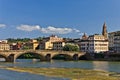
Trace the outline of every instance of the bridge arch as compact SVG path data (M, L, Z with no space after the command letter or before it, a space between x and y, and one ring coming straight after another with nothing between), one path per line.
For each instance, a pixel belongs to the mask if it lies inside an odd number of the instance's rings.
M53 55L52 54L51 59L53 59L57 56L59 56L63 57L64 60L72 60L72 58L73 60L72 55L69 54L57 53Z
M15 55L14 59L16 60L17 58L25 54L30 54L36 56L33 58L39 58L41 60L39 61L44 61L45 59L44 55L43 55L39 53L33 52L29 51L31 52L23 52Z
M6 62L7 60L7 56L4 54L0 54L0 58L4 58L5 60Z
M87 60L87 56L85 55L81 55L79 58L79 60Z

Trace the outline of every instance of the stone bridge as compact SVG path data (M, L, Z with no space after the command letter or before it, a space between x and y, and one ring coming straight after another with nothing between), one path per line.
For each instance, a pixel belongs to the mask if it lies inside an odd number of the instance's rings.
M40 57L40 61L50 61L54 56L59 55L64 55L67 61L68 60L78 60L79 58L80 57L84 55L86 53L76 52L63 51L59 51L45 50L9 50L7 51L0 51L0 57L1 57L5 58L6 62L15 62L18 57L22 55L27 53L31 53L36 55Z

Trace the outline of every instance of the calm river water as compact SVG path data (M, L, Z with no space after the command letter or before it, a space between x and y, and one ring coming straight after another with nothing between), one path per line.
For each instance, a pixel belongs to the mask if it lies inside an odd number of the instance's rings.
M44 68L42 67L51 68L80 68L87 69L100 70L109 71L116 72L120 73L120 62L115 62L99 61L66 61L58 60L54 60L50 62L33 62L33 60L25 59L16 59L18 60L14 63L0 62L0 66L11 67L25 67L40 68ZM1 69L0 70L0 80L68 80L70 79L62 78L56 78L43 76L34 74L26 73L24 73L12 71Z

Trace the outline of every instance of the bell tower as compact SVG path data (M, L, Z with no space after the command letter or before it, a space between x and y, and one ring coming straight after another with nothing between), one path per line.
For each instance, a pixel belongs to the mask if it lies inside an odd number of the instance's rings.
M106 38L104 39L108 39L107 27L105 22L104 21L102 32L102 35Z

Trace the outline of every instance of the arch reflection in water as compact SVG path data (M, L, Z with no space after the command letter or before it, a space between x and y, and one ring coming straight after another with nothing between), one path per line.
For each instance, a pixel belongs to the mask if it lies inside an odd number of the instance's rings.
M0 55L0 62L5 62L7 60L5 55Z
M41 60L42 58L42 56L36 53L24 53L16 57L16 62L24 62L22 61L27 62L36 62Z
M57 60L72 60L72 57L70 55L64 54L57 54L53 56L52 59Z
M0 58L0 62L5 62L7 60L4 58Z
M109 63L106 61L93 61L93 69L96 70L101 70L108 71L109 69Z

